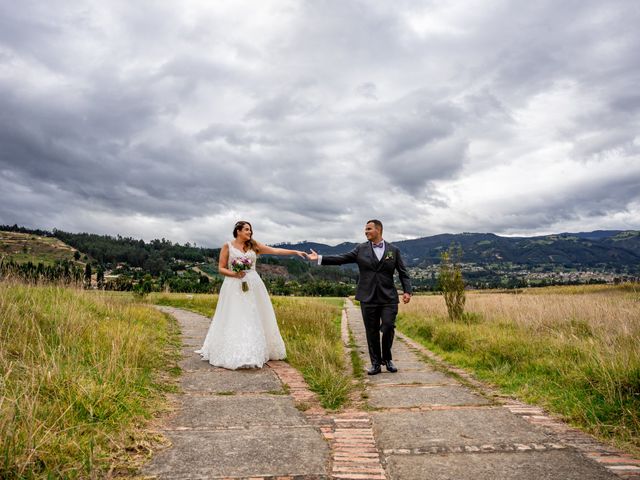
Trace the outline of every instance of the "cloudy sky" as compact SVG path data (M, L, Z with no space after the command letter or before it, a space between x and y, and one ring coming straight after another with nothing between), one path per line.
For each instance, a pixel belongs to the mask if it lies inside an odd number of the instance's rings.
M242 1L0 1L0 224L171 240L215 247L227 239L237 218L252 221L256 239L267 242L314 240L332 244L363 239L363 224L372 217L383 220L388 241L465 231L520 235L601 229L640 229L640 3L636 0L522 0L414 1L410 0Z

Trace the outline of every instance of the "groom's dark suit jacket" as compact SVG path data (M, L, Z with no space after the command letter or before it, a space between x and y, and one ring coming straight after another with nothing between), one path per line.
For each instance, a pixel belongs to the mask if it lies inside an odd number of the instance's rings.
M373 250L371 242L362 243L346 254L322 256L321 265L340 265L350 263L357 263L360 275L355 297L359 302L378 304L399 304L398 293L394 283L394 270L398 271L401 284L405 293L411 293L412 289L409 277L398 248L385 240L385 248L382 258L378 260Z

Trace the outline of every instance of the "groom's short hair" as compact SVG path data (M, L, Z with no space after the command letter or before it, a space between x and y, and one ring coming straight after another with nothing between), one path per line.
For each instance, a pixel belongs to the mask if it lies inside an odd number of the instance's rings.
M373 220L370 220L366 223L372 223L382 231L383 231L383 226L381 221L376 219L371 219Z

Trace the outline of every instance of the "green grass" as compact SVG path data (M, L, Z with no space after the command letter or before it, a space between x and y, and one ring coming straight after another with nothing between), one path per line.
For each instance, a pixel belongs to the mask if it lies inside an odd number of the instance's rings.
M287 348L287 361L301 372L312 390L319 395L321 404L327 409L337 409L347 402L351 386L351 380L346 368L340 329L342 299L278 297L274 297L273 302L280 329Z
M272 301L279 326L287 351L287 361L300 371L312 390L318 394L322 405L329 409L338 409L347 402L351 386L351 380L345 365L340 331L341 309L344 300L337 298L316 298L282 297L273 296ZM217 302L217 296L205 294L175 294L152 294L147 298L150 302L182 308L196 312L212 318Z
M364 377L364 363L362 359L358 353L358 347L355 341L355 339L351 331L349 331L349 340L350 356L352 367L354 377L358 380L362 380Z
M561 319L540 324L513 321L508 318L489 315L487 306L484 314L474 312L470 323L452 323L443 315L429 313L414 306L412 311L400 313L397 326L404 332L441 356L447 361L472 371L481 379L499 386L503 391L544 407L563 416L571 423L636 455L640 453L640 338L638 334L639 322L619 321L625 327L616 332L612 321L605 325L602 332L597 324L578 317ZM540 302L562 302L555 298L547 300L541 297ZM496 295L495 305L504 306Z
M91 478L105 476L110 469L122 473L134 471L141 458L129 453L143 450L154 438L142 428L151 416L165 407L164 392L175 390L175 367L179 352L178 326L170 318L147 306L138 304L129 299L57 286L36 287L5 281L0 286L0 477L10 479L53 478Z

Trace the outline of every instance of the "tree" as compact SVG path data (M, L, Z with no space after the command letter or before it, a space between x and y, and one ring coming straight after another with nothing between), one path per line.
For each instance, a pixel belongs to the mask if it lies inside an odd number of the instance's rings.
M452 244L447 251L441 252L441 260L439 272L439 281L443 294L447 308L449 318L453 321L461 320L463 316L465 303L466 299L460 262L462 258L462 250L460 246L455 246Z
M104 287L104 270L102 266L103 265L99 265L97 269L97 285L98 289L103 289Z
M88 289L89 288L91 288L91 279L92 271L91 267L89 263L87 263L85 267L84 278L84 287Z
M143 265L144 270L148 271L154 276L158 276L166 267L165 263L162 257L159 254L155 253L148 258L146 260Z
M139 298L144 298L149 292L153 291L153 287L152 278L150 274L146 274L141 282L138 283L134 288L134 294Z

